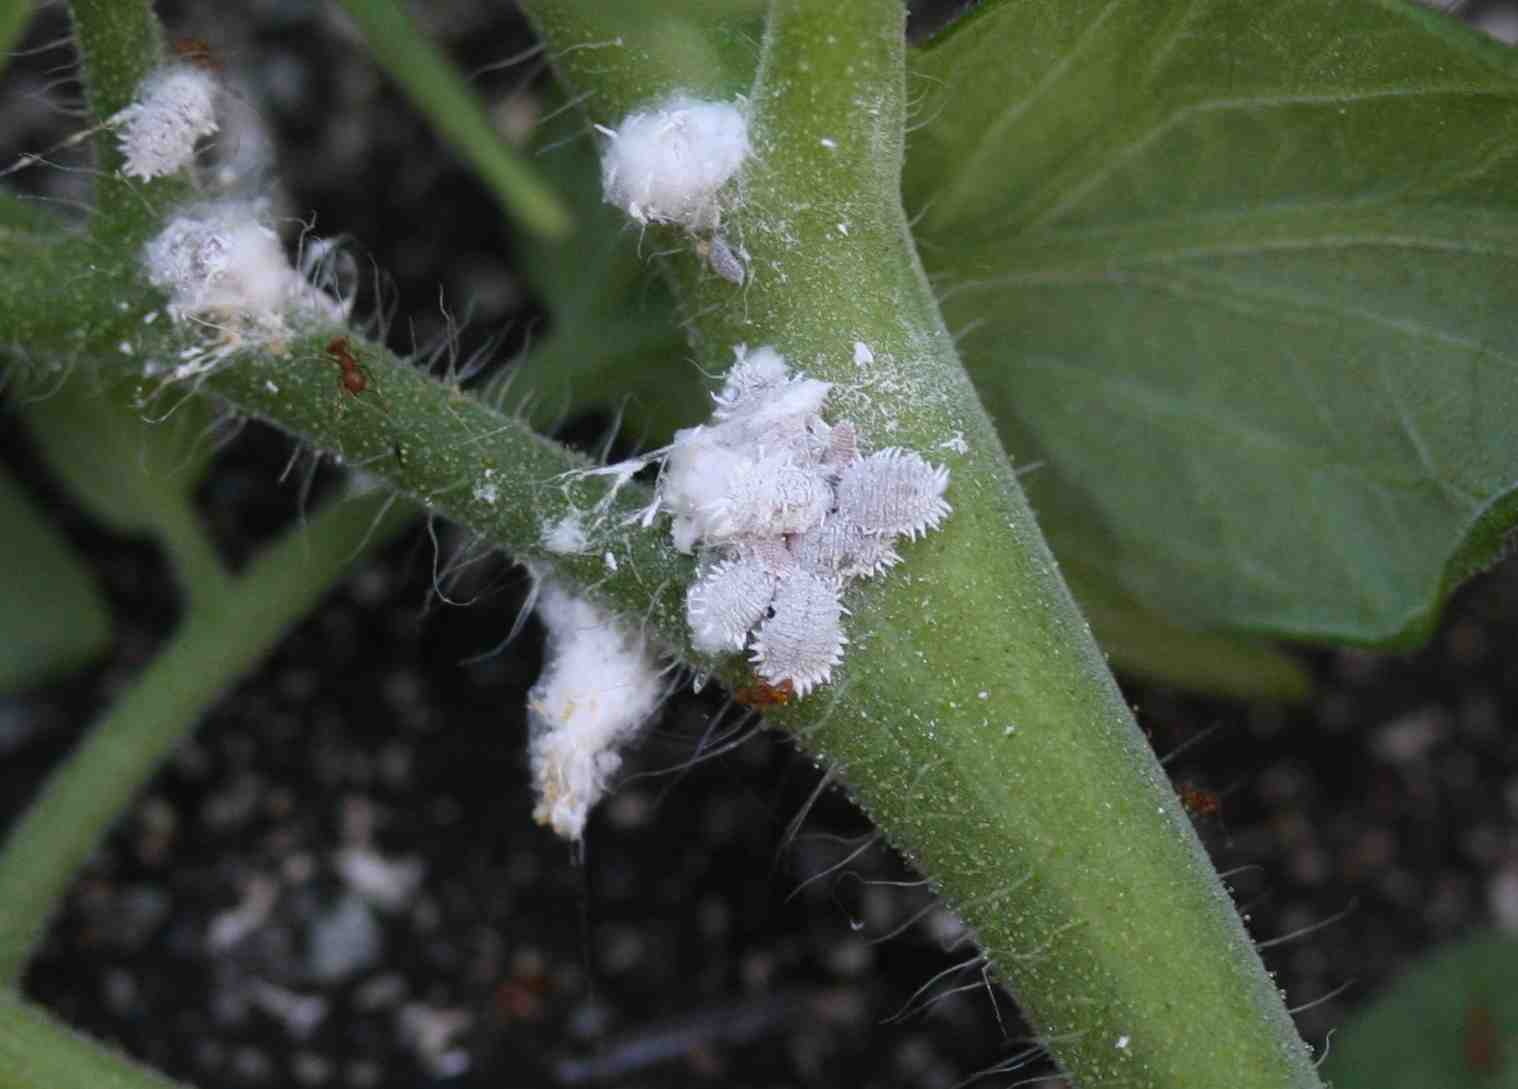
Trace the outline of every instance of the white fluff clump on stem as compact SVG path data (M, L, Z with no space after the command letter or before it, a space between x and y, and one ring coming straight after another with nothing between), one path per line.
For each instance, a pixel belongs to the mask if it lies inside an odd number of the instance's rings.
M176 173L192 162L197 140L219 130L214 110L218 83L212 73L192 64L173 64L155 70L141 82L134 102L116 114L110 121L120 126L119 144L125 160L123 173L147 180Z
M620 748L630 741L655 710L664 688L652 649L642 637L626 629L604 609L550 581L540 583L536 609L549 634L543 674L528 696L530 729L529 754L538 801L533 817L566 839L580 840L590 810L600 800L621 763Z
M336 322L347 319L342 305L307 282L291 265L275 232L262 221L257 204L234 201L203 206L176 216L145 247L143 260L149 281L169 295L169 314L176 320L196 318L227 326L225 331L272 339L287 332L286 315L299 314Z
M719 191L735 176L751 150L747 117L741 103L705 101L680 93L647 110L630 113L615 130L601 128L609 138L601 159L605 201L619 207L640 223L676 223L693 230L715 230L720 220Z

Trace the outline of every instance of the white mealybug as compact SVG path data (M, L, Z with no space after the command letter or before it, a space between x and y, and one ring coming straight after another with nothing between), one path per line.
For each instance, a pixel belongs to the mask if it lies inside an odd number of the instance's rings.
M217 81L211 72L191 64L173 64L155 70L141 82L135 101L111 117L111 123L120 126L118 140L124 158L123 173L147 180L176 173L193 160L196 141L218 130L215 112Z
M740 538L732 544L739 558L759 565L772 575L779 577L790 572L797 567L795 558L787 544L788 537L769 535L756 537Z
M691 587L687 596L687 616L695 649L707 653L730 652L744 648L750 630L765 617L775 593L776 579L764 564L751 559L723 560L710 568Z
M931 465L914 452L897 448L886 448L852 464L841 474L837 489L838 511L840 518L872 534L918 536L936 527L951 509L942 497L948 481L948 469Z
M834 581L809 572L798 572L782 582L775 594L771 616L760 625L756 634L752 658L758 674L767 682L777 685L790 680L798 696L805 696L811 688L830 680L832 668L841 662L846 638L840 625L845 611L841 602L839 585Z
M841 578L870 577L881 573L900 562L901 557L892 545L890 536L867 533L840 517L834 516L812 529L793 538L790 543L790 550L798 566L804 569Z
M624 478L653 460L663 460L654 503L640 517L647 526L660 511L672 516L671 533L676 549L699 554L704 572L687 594L687 618L696 650L711 654L751 647L756 673L773 686L789 684L798 696L830 680L844 653L842 593L851 579L878 576L901 561L895 538L934 529L951 510L943 497L949 473L908 450L890 448L861 459L857 429L850 420L825 421L820 414L833 385L792 371L775 348L739 346L707 423L678 431L670 447L615 470Z
M604 200L619 207L639 223L675 223L692 230L715 230L721 219L720 191L734 178L751 150L745 104L702 100L680 93L650 108L630 114L614 129L599 128L609 139L601 157Z
M750 536L783 535L803 532L820 523L833 505L833 490L815 466L791 464L786 454L744 464L730 476L725 494L712 508L708 536L714 541Z

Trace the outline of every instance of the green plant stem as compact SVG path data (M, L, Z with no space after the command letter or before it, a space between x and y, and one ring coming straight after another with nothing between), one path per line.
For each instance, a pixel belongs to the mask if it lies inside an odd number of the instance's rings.
M191 611L211 610L219 606L233 584L224 562L198 514L189 502L175 504L164 504L158 509L156 529L173 562L176 573L191 603Z
M914 252L898 193L905 96L902 7L897 0L776 0L749 101L756 153L721 229L748 249L753 278L740 294L704 271L688 240L670 232L655 244L686 252L671 263L702 363L720 368L734 343L772 343L814 375L836 382L833 402L872 446L905 444L949 462L954 513L942 530L907 550L903 569L850 595L849 655L830 689L772 716L841 770L859 801L963 916L1057 1059L1080 1085L1262 1089L1317 1086L1311 1059L1162 770L1136 727L1040 536L993 429L962 371ZM575 45L609 38L595 4L543 0L533 6L570 81L589 94L603 124L686 80L681 72L649 71L650 54L633 47L587 51ZM854 362L853 342L867 343L876 362L862 367ZM969 451L940 454L957 435Z
M181 1085L74 1031L8 988L0 988L0 1085L7 1089L182 1089Z
M198 600L169 644L91 730L78 750L60 766L10 833L0 853L0 986L14 984L60 897L118 815L176 745L224 692L257 665L297 619L309 611L360 554L384 541L407 522L407 512L387 508L382 496L339 502L264 552L218 601Z
M467 157L499 198L504 209L526 229L549 238L563 238L574 225L563 200L538 175L532 167L501 141L484 109L456 71L421 33L403 7L395 0L342 0L342 5L359 26L377 59L447 138Z

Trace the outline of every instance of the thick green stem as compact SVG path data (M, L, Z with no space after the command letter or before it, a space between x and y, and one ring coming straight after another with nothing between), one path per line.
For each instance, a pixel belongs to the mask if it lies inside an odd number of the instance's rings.
M1310 1057L1159 765L1138 731L1040 536L998 439L966 379L915 255L897 193L904 109L903 11L899 0L776 0L750 101L756 153L721 230L749 251L751 283L740 292L704 271L693 252L674 263L693 338L707 365L721 367L735 342L773 343L810 373L836 382L832 410L855 420L869 446L908 445L951 465L953 514L942 531L907 549L904 568L850 596L852 646L832 688L774 717L794 729L808 748L840 764L857 798L971 924L992 964L1011 985L1051 1051L1080 1085L1280 1089L1318 1085ZM573 48L608 36L591 3L534 5L566 72L600 109L625 110L683 82L678 72L646 71L648 51ZM691 251L690 241L673 235L661 243Z
M364 549L386 540L407 521L407 512L386 510L381 496L339 503L265 552L218 601L198 600L172 641L88 734L81 747L62 764L8 836L0 853L0 985L14 984L60 897L114 820L169 753L227 688L256 666L298 618L307 613Z
M181 1084L137 1064L133 1060L79 1034L8 989L0 988L0 1085L8 1089L183 1089Z

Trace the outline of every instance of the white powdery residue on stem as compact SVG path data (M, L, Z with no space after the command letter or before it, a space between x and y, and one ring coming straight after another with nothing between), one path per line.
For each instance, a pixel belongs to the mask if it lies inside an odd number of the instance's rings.
M118 141L124 158L123 173L147 180L176 173L193 162L196 141L217 131L215 104L218 87L215 75L193 64L176 63L155 70L141 82L135 101L111 117L111 123L119 127Z
M580 840L589 812L605 793L621 763L620 748L631 740L656 709L664 687L654 654L643 637L627 629L602 608L550 581L541 582L536 609L548 630L548 643L543 674L528 696L530 729L529 754L538 801L533 817L567 839Z
M639 223L675 223L693 230L715 230L721 219L720 191L734 178L751 150L745 103L706 101L685 94L677 94L651 107L628 115L615 129L600 129L609 138L601 159L605 201L619 207Z

